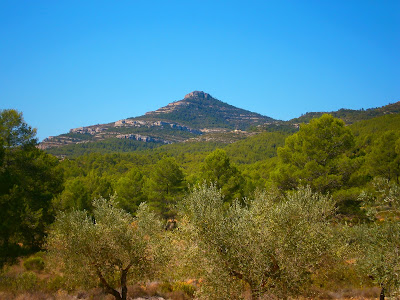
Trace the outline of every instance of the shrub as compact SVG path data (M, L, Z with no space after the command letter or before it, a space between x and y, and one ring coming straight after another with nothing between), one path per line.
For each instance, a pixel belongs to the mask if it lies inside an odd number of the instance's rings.
M44 265L45 265L43 258L39 256L32 256L34 257L29 257L29 258L25 260L23 264L26 270L30 271L37 270L35 271L40 271L44 269Z
M51 291L55 291L68 288L67 283L66 285L66 280L63 276L57 275L55 275L48 280L46 284L47 289Z
M172 291L181 291L188 295L189 296L193 297L193 296L195 292L195 287L191 284L184 282L174 282L176 283L172 284Z
M12 284L12 290L17 291L34 291L38 289L40 285L40 281L36 274L34 272L28 271L30 272L25 272L16 277Z

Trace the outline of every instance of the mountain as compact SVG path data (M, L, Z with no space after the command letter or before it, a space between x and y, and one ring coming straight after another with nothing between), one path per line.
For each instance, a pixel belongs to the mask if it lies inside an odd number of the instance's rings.
M97 147L104 148L113 148L117 151L130 151L139 149L156 147L160 145L186 141L210 133L217 133L236 132L245 130L252 126L274 123L274 119L233 106L214 98L210 95L201 91L195 91L188 94L181 100L173 102L155 111L149 112L142 116L123 119L112 123L89 126L71 129L69 133L47 138L38 147L59 154L63 151L54 151L50 149L79 144L81 148L92 149Z
M178 101L171 103L164 107L152 112L148 112L145 116L138 118L149 120L160 120L168 122L176 122L189 125L193 128L200 129L235 129L244 130L253 125L276 121L274 119L233 106L216 99L205 92L195 91L186 95L183 100Z
M325 113L330 113L335 117L343 119L347 124L352 124L382 116L393 115L400 113L400 102L376 108L355 110L346 109L330 112L310 112L289 121L281 121L233 106L214 98L209 94L199 91L195 91L186 95L183 99L171 103L154 111L149 112L142 116L119 120L112 123L96 125L71 129L68 133L45 139L38 147L59 156L76 156L91 152L111 153L116 152L128 152L158 147L168 144L190 141L200 143L217 143L221 146L245 139L261 132L278 132L286 134L290 134L298 130L300 123L308 123L311 119L319 117Z

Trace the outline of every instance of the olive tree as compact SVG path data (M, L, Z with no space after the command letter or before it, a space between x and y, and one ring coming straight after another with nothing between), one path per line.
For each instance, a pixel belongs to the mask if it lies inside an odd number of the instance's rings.
M369 276L373 281L381 287L381 291L380 300L385 299L385 294L395 296L400 296L400 225L399 221L390 220L378 223L374 223L369 226L363 225L356 228L358 234L359 248L359 256L357 264L365 275Z
M188 249L193 253L195 269L205 279L200 291L204 298L232 299L238 297L240 290L249 289L254 299L268 292L279 294L283 297L298 292L309 283L311 273L329 257L333 257L333 249L336 244L333 240L329 220L334 211L334 203L329 197L312 193L311 189L305 187L283 195L273 191L257 194L254 200L245 200L246 206L235 200L228 209L224 208L221 192L214 186L202 185L194 189L184 201L182 209L181 233L188 241Z
M387 178L377 177L372 180L370 184L370 189L365 190L359 195L359 199L362 203L363 207L366 211L367 214L372 221L378 220L396 220L400 215L400 186L394 182L390 182Z
M158 241L162 232L162 225L149 210L146 204L140 204L135 219L128 213L116 207L115 199L107 200L101 198L93 201L93 216L88 215L86 211L74 211L59 214L48 237L47 248L50 259L56 268L61 268L61 272L64 273L69 283L87 287L99 285L108 293L113 295L117 299L127 299L127 280L139 281L153 275L156 270L157 261Z
M359 252L359 258L357 262L360 269L381 287L381 295L380 299L384 299L386 294L400 296L400 224L399 220L400 212L400 186L384 178L375 178L372 183L373 191L369 192L364 191L359 197L372 222L358 226L355 230L358 238Z

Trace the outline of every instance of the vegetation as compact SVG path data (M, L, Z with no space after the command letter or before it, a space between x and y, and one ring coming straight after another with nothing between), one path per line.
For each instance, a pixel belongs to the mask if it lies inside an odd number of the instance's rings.
M16 295L23 292L54 293L58 290L75 291L99 288L119 299L125 299L139 287L144 291L155 283L158 295L180 295L186 299L244 299L331 296L343 290L377 287L382 296L398 296L400 289L398 276L400 268L400 185L400 116L394 112L346 125L344 121L326 114L312 120L293 133L287 123L280 132L277 125L255 128L252 133L231 132L226 135L219 133L218 141L203 139L168 145L155 144L155 149L143 148L131 140L103 141L104 149L99 142L70 146L72 156L56 158L36 147L35 130L25 123L20 112L4 109L0 114L0 258L0 300L2 291ZM126 153L120 151L114 142L127 143ZM130 142L139 146L134 152L130 150Z
M127 283L129 279L143 280L154 273L156 261L154 241L158 240L162 229L160 223L156 218L154 214L150 213L145 204L140 205L135 218L121 209L116 208L116 203L112 200L108 201L101 197L93 202L94 209L92 217L83 211L74 211L67 213L61 213L57 218L48 239L47 248L55 269L60 268L62 273L67 277L70 283L89 287L100 283L107 293L111 294L117 299L126 300L127 294ZM121 293L116 289L121 287Z
M199 292L205 294L207 298L229 299L238 298L243 287L250 289L253 300L266 293L272 293L281 297L296 294L306 287L314 270L319 267L330 267L325 262L338 251L338 246L332 237L332 229L329 225L329 221L334 212L334 202L328 197L312 193L311 189L304 188L283 195L275 191L256 195L255 200L246 200L246 206L235 200L226 210L221 192L214 186L203 185L194 189L182 204L183 222L182 229L189 245L199 251L191 262L204 280L204 284Z
M204 160L201 170L202 174L200 180L210 183L214 183L217 188L220 189L224 197L225 201L231 201L234 199L241 199L243 195L243 184L244 180L242 176L236 166L232 165L229 158L224 150L218 149L208 155Z
M190 124L191 127L200 129L205 128L218 128L241 129L246 129L252 125L273 121L273 119L238 108L213 98L201 92L188 98L184 99L186 101L186 105L180 105L179 108L161 114L152 112L140 117L140 119L151 120L160 120L170 122L178 122L184 124ZM248 116L247 118L243 118L242 116Z
M296 188L299 184L310 185L315 191L324 192L346 187L353 171L355 167L353 162L347 154L354 145L354 138L349 128L345 127L344 122L327 114L318 119L314 119L308 124L302 126L299 132L294 134L286 139L285 146L278 149L278 155L281 161L280 165L275 172L275 180L280 188L286 190Z
M103 154L107 153L124 152L129 152L138 150L142 150L155 148L164 145L160 142L150 142L144 143L140 141L125 139L121 139L113 138L105 141L98 141L87 143L72 144L66 145L61 148L56 147L48 149L47 151L49 154L61 156L75 157L95 152Z
M374 282L378 284L381 288L381 298L384 298L385 293L395 296L400 296L400 279L398 275L400 271L400 225L399 221L400 211L400 186L393 182L391 182L387 179L378 177L372 183L372 188L370 192L363 192L360 197L371 221L376 221L366 224L360 225L357 229L358 238L360 246L359 266L362 270L370 275Z
M337 111L329 112L333 117L342 119L347 124L352 124L358 121L367 120L385 115L396 114L400 113L400 103L399 102L391 104L381 107L377 108L363 109L358 110L346 109L341 109ZM311 112L305 114L298 118L292 119L291 122L298 123L305 123L309 122L314 118L318 118L327 113L328 112Z
M58 162L56 158L41 151L36 148L35 130L25 123L21 114L14 110L1 110L0 115L0 268L5 263L13 260L17 256L27 251L38 251L43 243L47 226L53 222L54 218L51 201L61 190L62 175L56 168Z

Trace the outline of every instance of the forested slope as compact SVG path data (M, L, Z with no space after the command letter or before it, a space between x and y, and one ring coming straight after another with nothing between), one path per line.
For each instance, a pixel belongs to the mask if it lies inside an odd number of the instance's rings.
M32 258L45 264L56 263L55 270L62 267L65 275L50 275L43 280L35 274L25 275L41 283L37 288L49 292L52 281L46 278L58 278L57 289L76 289L100 286L117 299L126 299L128 283L144 284L148 280L164 282L172 288L177 283L189 298L195 295L212 299L238 299L247 291L253 299L271 294L279 298L304 296L312 298L340 290L355 290L378 285L381 292L395 296L400 292L400 283L395 275L400 267L399 251L400 239L400 131L400 115L393 113L347 125L344 121L327 114L300 125L296 132L263 131L244 133L239 131L227 133L228 139L192 140L129 152L89 153L56 159L35 147L34 131L23 122L22 115L12 110L1 113L1 185L0 204L5 217L1 226L0 254L2 264L9 264L18 256L46 249L50 255L49 261L36 253ZM17 275L4 271L0 276L0 288L7 290L8 282L23 282ZM189 277L199 280L182 285ZM84 260L85 265L75 269ZM166 230L177 226L179 230Z

